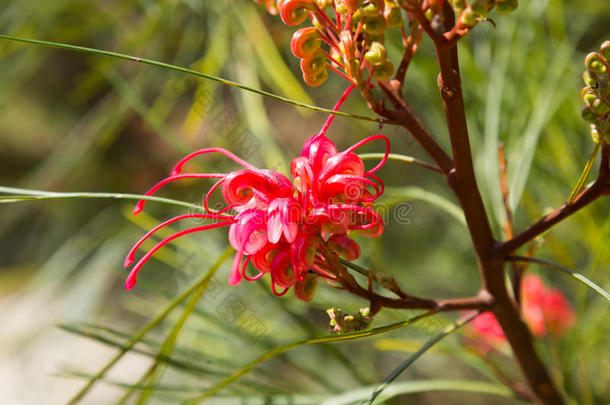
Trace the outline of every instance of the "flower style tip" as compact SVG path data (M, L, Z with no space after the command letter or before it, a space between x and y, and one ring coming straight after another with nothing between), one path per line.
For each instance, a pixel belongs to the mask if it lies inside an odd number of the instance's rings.
M143 211L145 203L145 200L140 200L135 206L133 210L132 211L132 215L136 216L137 215Z

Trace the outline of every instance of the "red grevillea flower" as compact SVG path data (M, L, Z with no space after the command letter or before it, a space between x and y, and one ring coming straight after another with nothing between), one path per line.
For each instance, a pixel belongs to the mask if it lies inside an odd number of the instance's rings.
M522 307L522 314L525 321L534 335L539 338L546 336L547 331L556 336L560 336L576 324L576 316L569 302L563 293L555 288L548 289L540 277L529 273L523 278L521 287ZM505 336L498 322L492 313L488 312L479 316L471 323L470 328L473 335L494 346L505 342Z
M186 218L200 218L213 220L217 222L184 230L159 242L134 265L125 285L128 290L134 287L138 273L143 265L156 251L169 242L186 234L229 225L228 239L236 253L228 282L234 286L243 279L254 280L268 273L271 278L273 293L283 295L292 286L298 299L308 301L312 299L318 279L335 280L334 271L326 254L333 254L351 261L360 256L360 247L351 237L355 232L367 237L377 237L384 231L383 219L372 207L373 201L383 193L383 183L374 173L383 166L389 153L389 140L381 135L371 136L340 152L325 133L332 120L331 115L321 132L305 142L301 156L293 159L291 166L292 181L281 172L256 168L224 149L212 148L198 150L179 161L170 176L151 188L145 195L152 195L162 186L173 181L190 178L206 178L219 179L204 197L204 213L177 216L153 228L133 246L125 261L125 268L133 265L135 253L144 241L159 229ZM221 152L243 168L227 173L182 173L183 166L196 156ZM366 170L362 160L353 152L363 145L374 140L383 140L386 146L384 158L372 169ZM219 187L227 206L219 211L212 211L208 205L210 195ZM258 272L256 276L250 277L246 271L250 262ZM334 108L338 109L353 87L351 85ZM143 208L146 201L142 200L135 207L134 214L138 214Z

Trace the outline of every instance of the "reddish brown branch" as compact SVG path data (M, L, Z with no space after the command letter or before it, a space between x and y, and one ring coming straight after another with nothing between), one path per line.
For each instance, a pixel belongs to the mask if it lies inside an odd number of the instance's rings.
M477 257L484 287L494 299L493 312L503 329L517 361L538 401L545 404L559 405L565 403L551 379L546 367L537 354L533 346L533 339L519 312L515 303L508 294L504 276L504 258L496 252L498 244L494 238L480 193L476 181L470 147L462 92L457 49L455 45L448 45L445 40L436 38L435 45L440 71L438 82L446 113L455 164L455 170L448 179L463 208ZM455 23L455 15L450 5L446 1L443 11L446 25L452 27Z
M517 235L512 239L503 243L498 247L503 256L509 255L517 249L552 227L591 203L600 197L608 194L609 190L609 185L608 180L604 178L595 182L591 186L580 193L572 203L566 203L549 214L543 217L525 230Z
M397 82L390 83L385 81L378 81L378 84L395 108L395 110L390 110L381 105L376 112L382 116L388 118L402 126L411 134L440 168L445 175L449 174L453 170L454 166L453 161L441 147L432 135L416 116L402 96L399 88L395 85Z
M403 44L404 48L403 56L395 75L394 80L398 81L399 88L403 88L402 87L404 83L407 70L414 55L417 49L418 43L420 42L423 32L423 28L421 28L417 20L413 20L411 23L411 31L409 37L405 40Z

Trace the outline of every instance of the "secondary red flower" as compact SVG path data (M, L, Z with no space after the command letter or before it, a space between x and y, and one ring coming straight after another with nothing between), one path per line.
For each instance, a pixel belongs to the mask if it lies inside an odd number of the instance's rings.
M548 289L540 277L529 273L523 278L521 287L522 307L522 316L534 335L539 338L546 336L548 331L551 335L560 336L576 324L576 316L569 301L561 291L555 288ZM498 322L492 313L488 312L477 317L470 325L470 330L473 335L494 346L503 343L506 338Z
M280 172L256 168L225 149L213 148L197 150L178 162L170 176L151 188L145 195L151 195L168 182L188 178L213 178L218 180L204 197L204 214L180 215L157 226L136 243L127 256L125 266L131 266L136 251L147 238L163 227L183 219L194 217L213 220L218 222L184 230L161 241L135 264L126 282L127 290L134 287L139 270L156 251L169 242L186 234L229 225L228 239L236 253L229 279L230 285L238 284L242 278L253 280L270 273L273 292L281 296L294 285L297 298L308 301L313 297L318 279L335 280L334 272L328 254L340 256L348 260L354 260L360 255L360 246L350 237L355 232L367 237L377 237L384 231L384 224L380 215L372 208L372 202L383 193L383 182L374 174L385 162L389 153L389 142L386 137L379 135L368 137L344 151L338 152L333 142L324 135L333 117L331 116L320 133L306 141L301 156L292 160L291 169L292 181ZM240 165L242 169L227 173L202 174L198 173L181 173L184 165L194 158L209 153L222 153ZM373 169L365 170L364 162L353 152L364 144L381 139L386 145L384 158ZM211 195L219 186L227 206L219 211L212 211L207 204ZM255 277L248 276L246 270L250 261L258 272ZM136 206L133 214L138 214L143 208L146 201L142 200ZM336 110L354 86L350 86L337 105Z

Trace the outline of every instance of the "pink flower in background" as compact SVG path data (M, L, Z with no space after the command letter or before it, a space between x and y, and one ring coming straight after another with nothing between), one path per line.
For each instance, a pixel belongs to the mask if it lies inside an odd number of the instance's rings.
M333 254L351 261L360 256L360 246L350 237L355 232L367 237L377 237L383 233L384 225L382 218L372 207L373 201L383 193L383 182L374 174L386 162L390 147L388 139L381 135L371 136L340 152L329 138L324 134L333 117L332 115L320 133L305 142L301 156L293 159L291 166L292 181L280 172L256 168L226 150L217 148L202 149L192 153L178 162L170 176L151 188L145 195L153 195L161 186L176 180L191 178L208 178L219 179L204 197L204 213L178 216L159 225L142 237L129 252L125 261L125 267L132 266L136 252L145 240L162 227L186 218L199 218L216 220L217 222L184 230L159 242L134 265L125 285L128 290L134 287L139 270L156 251L169 242L186 234L229 225L229 242L236 251L229 279L230 284L235 285L243 279L255 280L266 274L270 274L273 293L283 296L292 286L298 299L308 301L312 299L319 278L330 280L335 279L327 254ZM222 153L243 167L227 174L182 173L183 166L195 157L211 153ZM353 151L373 140L383 140L386 146L384 158L372 169L366 170L362 161ZM208 205L211 194L220 187L227 206L219 211L212 211ZM248 276L246 270L250 261L258 272L254 277ZM138 214L143 208L146 201L142 200L135 207L134 214ZM339 107L353 86L346 92L335 108Z
M545 337L549 331L551 335L561 336L576 324L576 316L572 307L568 300L562 292L555 288L548 289L540 277L529 273L522 279L521 292L522 301L521 306L523 318L529 327L533 335L539 338ZM494 315L489 311L478 316L470 325L471 334L494 346L504 343L505 339L504 333Z

